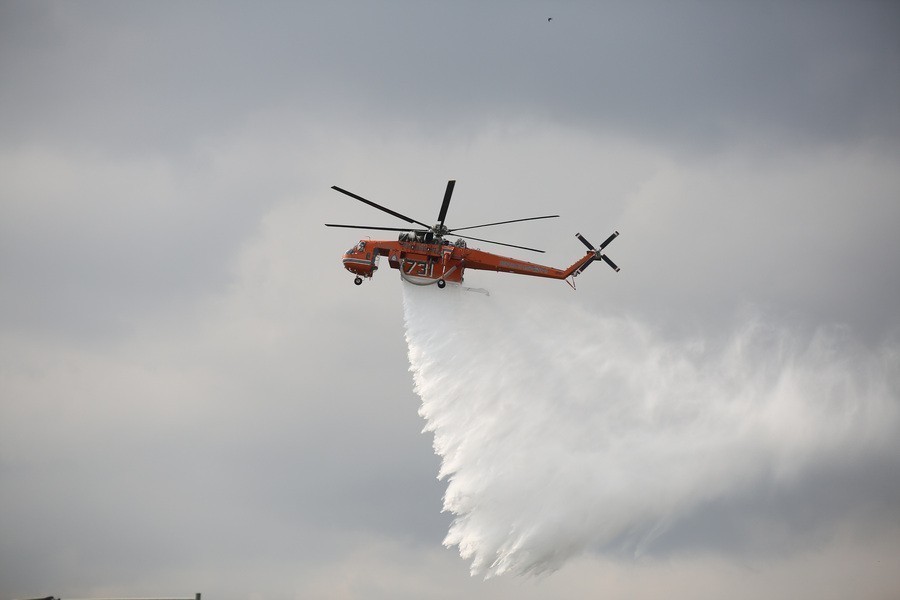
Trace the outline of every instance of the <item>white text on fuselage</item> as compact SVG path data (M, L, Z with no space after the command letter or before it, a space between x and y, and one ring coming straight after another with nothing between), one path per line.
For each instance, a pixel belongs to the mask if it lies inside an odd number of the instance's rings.
M501 260L499 263L499 268L506 268L515 269L545 274L549 272L547 268L536 265L524 263L515 263L508 261Z

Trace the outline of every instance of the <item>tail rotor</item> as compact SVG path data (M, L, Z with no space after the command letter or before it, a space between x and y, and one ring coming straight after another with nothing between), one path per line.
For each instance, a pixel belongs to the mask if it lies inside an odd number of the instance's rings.
M620 271L619 267L606 255L601 252L619 235L618 230L612 234L601 244L599 248L595 248L586 238L579 233L576 233L576 236L594 255L577 270L573 275L577 276L581 273L593 262L598 259L604 261L613 269L617 272Z

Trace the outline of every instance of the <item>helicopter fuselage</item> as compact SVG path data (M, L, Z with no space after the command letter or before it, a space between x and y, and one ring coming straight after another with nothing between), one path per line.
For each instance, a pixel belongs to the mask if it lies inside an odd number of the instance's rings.
M566 269L560 269L466 247L464 242L451 243L445 240L439 240L429 243L408 235L406 240L391 241L379 240L362 240L343 255L344 268L360 277L371 278L378 267L378 258L386 256L390 267L399 270L402 279L414 284L425 285L437 283L441 286L444 282L462 283L465 269L471 269L510 273L555 279L565 279L575 273L595 256L591 251Z

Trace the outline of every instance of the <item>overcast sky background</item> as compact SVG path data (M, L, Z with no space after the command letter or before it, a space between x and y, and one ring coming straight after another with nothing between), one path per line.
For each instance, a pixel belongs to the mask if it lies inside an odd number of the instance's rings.
M896 404L900 305L900 6L890 2L536 2L226 3L2 2L0 6L0 597L204 594L208 598L582 597L602 594L648 599L679 589L694 597L897 597L900 548L900 473L895 445L860 466L849 457L848 479L814 481L787 500L752 489L744 500L751 515L785 512L773 540L748 550L723 533L640 557L587 554L545 579L470 579L466 562L440 544L452 519L440 511L444 488L408 370L400 279L386 269L357 289L339 258L364 232L324 228L325 221L394 226L392 219L329 189L336 184L423 221L435 218L447 179L458 179L447 221L452 227L557 212L562 218L491 230L493 239L547 249L540 262L565 267L584 252L575 231L598 243L617 228L622 234L609 249L621 272L591 267L574 292L559 282L468 272L467 283L553 305L635 319L663 339L725 341L750 314L804 336L838 327L852 355L877 356ZM825 496L828 519L803 520L805 502Z

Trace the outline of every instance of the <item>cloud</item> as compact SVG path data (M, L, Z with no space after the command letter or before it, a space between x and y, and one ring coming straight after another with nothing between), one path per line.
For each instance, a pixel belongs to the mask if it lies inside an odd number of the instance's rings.
M488 6L421 7L407 3L252 7L232 2L211 13L200 5L112 8L104 4L9 6L2 67L6 80L7 109L2 124L7 143L34 138L114 147L119 151L182 150L194 141L267 110L296 107L317 118L339 115L389 131L410 128L428 138L479 129L501 117L534 115L570 127L588 128L598 134L629 135L679 148L706 151L727 146L745 135L764 135L785 144L853 141L874 137L895 141L900 128L894 107L900 84L894 69L896 8L882 3L809 7L768 4L749 6L585 4L558 7L553 23L546 22L546 6L507 2Z
M642 581L705 582L711 597L750 576L725 558L685 556L684 549L743 548L758 522L787 523L783 547L801 550L763 559L753 591L771 591L766 574L796 593L799 573L858 573L873 596L893 581L872 565L897 542L886 525L896 504L893 488L871 484L885 465L869 459L860 480L847 464L806 471L796 486L695 504L653 546L665 559L625 564L615 557L577 560L541 584L470 581L465 563L439 547L451 516L438 514L443 488L407 370L400 287L389 271L357 289L338 259L358 235L324 229L324 222L364 223L385 217L328 189L338 184L418 218L434 218L447 178L459 180L448 219L457 225L559 212L561 220L511 225L498 240L542 247L549 265L569 264L582 250L574 231L596 240L619 228L614 254L622 273L587 272L574 295L566 286L472 273L473 283L535 304L638 322L674 348L692 336L722 346L745 311L770 316L804 339L843 322L862 356L872 356L896 328L896 241L897 148L895 8L881 4L753 7L573 5L555 7L551 24L544 4L422 6L402 3L343 5L115 5L92 2L0 5L0 356L0 566L3 597L33 597L32 592L95 596L157 592L161 581L222 597L269 597L327 589L328 575L352 584L334 586L350 598L369 581L390 597L442 596L423 581L442 582L456 597L582 596L599 588L652 597L656 589ZM804 521L802 506L812 489L834 500L818 505L819 520ZM830 522L838 532L809 556L801 549ZM877 545L866 529L886 531ZM840 493L860 487L867 498Z

